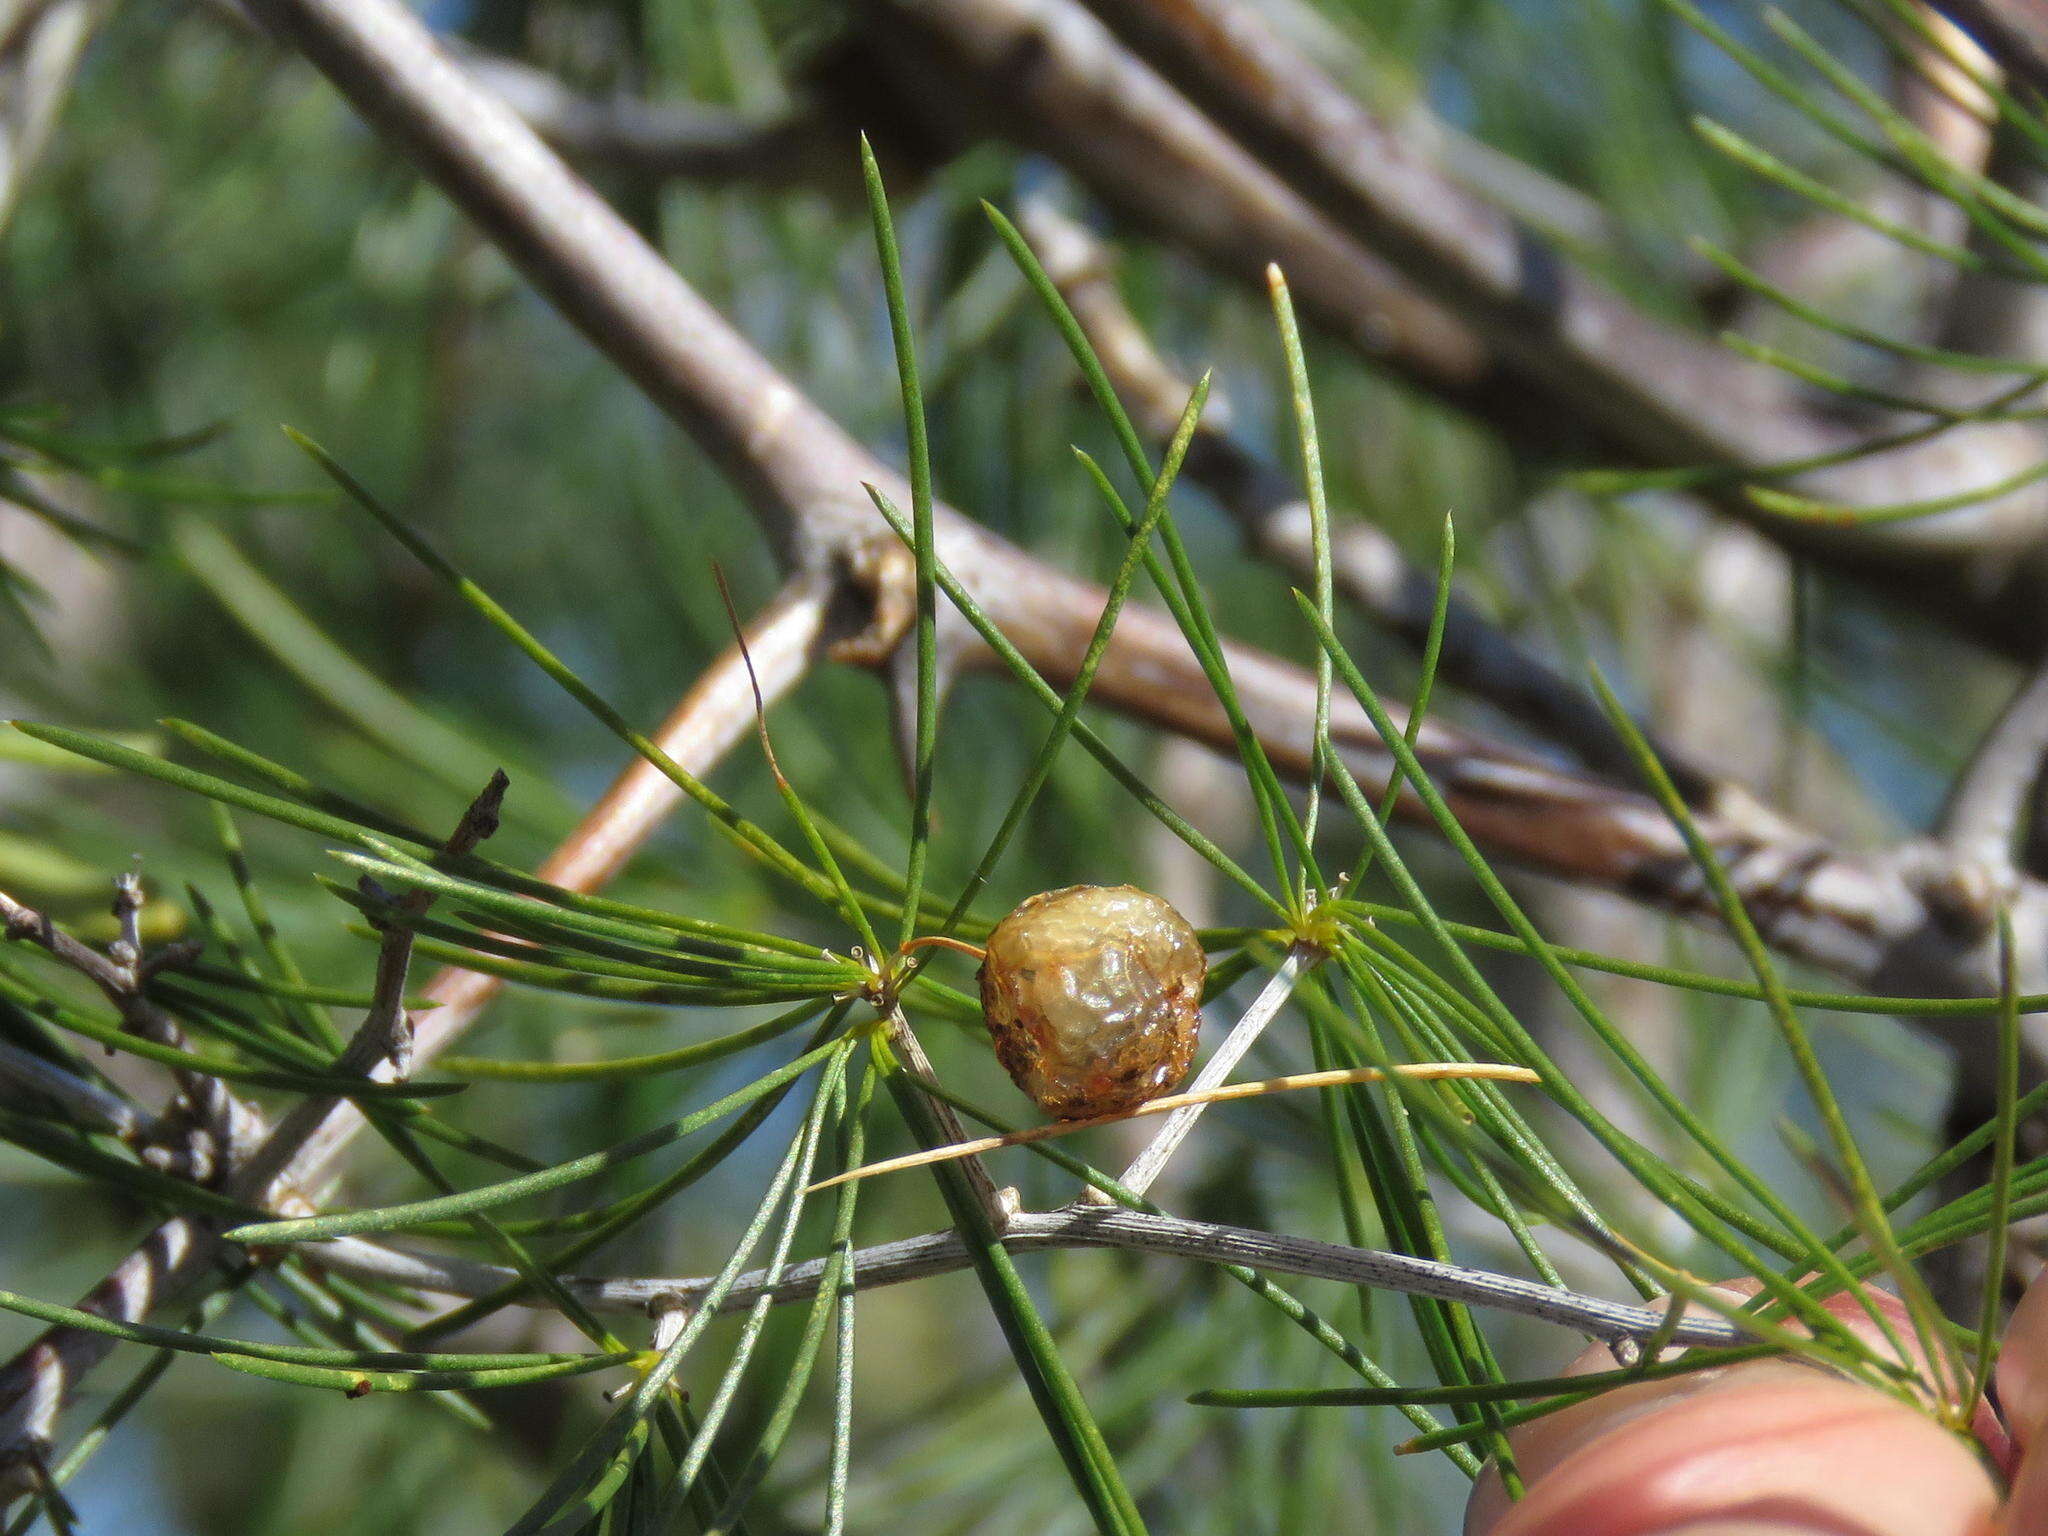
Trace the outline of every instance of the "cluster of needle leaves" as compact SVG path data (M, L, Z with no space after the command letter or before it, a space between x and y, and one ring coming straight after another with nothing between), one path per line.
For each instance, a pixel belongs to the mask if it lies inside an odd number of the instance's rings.
M1729 1358L1647 1342L1633 1363L1597 1378L1516 1375L1486 1314L1426 1296L1317 1299L1245 1266L1060 1258L1063 1292L1033 1281L957 1165L931 1174L1013 1370L915 1425L917 1478L884 1483L856 1412L862 1240L859 1182L812 1201L809 1188L895 1136L941 1145L950 1110L999 1131L1015 1117L905 1068L898 1031L973 1039L979 1004L914 938L985 936L990 885L1070 748L1211 867L1253 920L1205 932L1214 1022L1293 956L1291 999L1268 1038L1290 1071L1490 1060L1533 1069L1538 1085L1400 1081L1317 1090L1311 1106L1218 1111L1288 1116L1342 1241L1450 1262L1479 1257L1541 1287L1676 1295L1739 1323L1754 1345L1819 1361L1966 1430L1995 1350L2007 1224L2048 1210L2048 1158L2017 1159L2014 1129L2048 1094L2018 1094L2019 1018L2048 999L1899 1000L1793 988L1779 972L1690 812L1624 711L1601 689L1649 787L1682 832L1750 973L1736 980L1552 945L1459 825L1414 748L1430 695L1455 556L1444 524L1436 622L1405 720L1384 706L1344 638L1331 581L1330 526L1308 369L1284 280L1273 274L1276 349L1314 531L1316 578L1295 600L1318 680L1312 788L1284 784L1243 712L1219 629L1172 509L1174 485L1209 391L1205 378L1156 462L1054 285L1001 211L989 221L1088 383L1124 462L1107 467L1079 449L1070 472L1121 544L1098 627L1064 690L1035 672L938 557L924 391L890 210L871 156L864 165L903 402L911 506L871 494L916 561L915 696L908 831L899 850L873 851L816 805L826 789L772 774L781 803L756 817L688 773L553 650L317 445L297 439L340 489L486 627L681 791L727 847L814 911L821 932L804 938L709 914L568 891L480 851L447 858L443 839L189 721L142 742L17 721L33 742L208 802L234 901L186 892L203 955L155 974L148 993L187 1033L184 1047L138 1037L38 947L0 945L0 1042L116 1099L127 1091L98 1048L215 1078L270 1107L300 1096L352 1098L429 1194L285 1219L159 1170L73 1100L31 1095L0 1108L0 1139L152 1211L215 1219L249 1255L177 1319L145 1327L2 1291L0 1309L134 1345L141 1368L74 1433L7 1530L72 1523L62 1489L182 1353L286 1387L367 1397L416 1392L471 1433L503 1432L484 1395L591 1373L614 1392L557 1385L594 1409L583 1440L555 1458L508 1532L740 1531L775 1480L829 1531L890 1528L902 1499L964 1509L1037 1460L1031 1445L973 1467L963 1453L1027 1399L1068 1480L1006 1487L1005 1528L1085 1518L1102 1532L1237 1526L1226 1475L1198 1471L1197 1446L1226 1447L1225 1466L1331 1446L1370 1465L1382 1495L1409 1472L1385 1460L1387 1408L1407 1421L1401 1448L1473 1477L1488 1457L1518 1486L1506 1430L1601 1390ZM343 1012L372 1006L370 990L309 981L241 847L249 817L293 828L330 851L323 887L367 943L408 929L417 962L454 965L567 1004L673 1010L710 1027L670 1050L601 1056L442 1055L418 1078L387 1085L339 1074ZM1244 863L1192 826L1088 717L1088 689L1127 598L1144 589L1171 613L1230 723L1258 834ZM1997 1117L1888 1187L1872 1169L1815 1051L1805 1013L1979 1016L2002 1064ZM1795 1146L1818 1198L1792 1198L1721 1137L1587 988L1587 973L1612 974L1766 1013L1819 1132ZM174 525L175 554L284 665L423 775L473 794L500 759L374 679L209 523ZM1034 755L956 891L933 880L942 603L971 623L1045 719ZM675 1313L614 1328L563 1281L665 1215L739 1179L752 1191L735 1240ZM1876 124L1874 139L1789 82L1782 94L1828 133L1955 199L2037 281L2048 215L1939 156L1786 20L1779 35ZM640 1085L659 1121L549 1162L472 1130L456 1112L466 1092L493 1083L540 1097L583 1084ZM389 1232L504 1264L506 1280L461 1304L322 1266L322 1240ZM1653 1147L1582 1089L1501 990L1500 954L1539 975L1666 1138ZM1389 827L1401 797L1462 859L1494 921L1446 916ZM1981 1314L1966 1328L1944 1318L1920 1276L1927 1255L1986 1236ZM575 1350L439 1349L516 1306L552 1308L588 1341ZM1397 766L1392 783L1362 786L1329 734L1339 690L1366 710ZM1036 1144L1034 1187L1158 1209L1070 1150ZM1844 200L1727 128L1707 137L1756 172L1839 213ZM0 422L0 491L25 504L14 449L58 452L13 417ZM512 814L559 830L568 798L516 771ZM1863 1303L1879 1344L1823 1304L1874 1283L1896 1291L1902 1313ZM1683 0L1668 1L1771 89L1779 72ZM2017 412L2037 370L1992 405L1965 412L1927 404L1930 428ZM777 1279L810 1259L821 1264L778 1328ZM1993 1176L1937 1204L1928 1193L1985 1156ZM1717 251L1738 281L1789 308L1797 303ZM1759 486L1773 511L1840 515ZM1706 1288L1724 1276L1758 1282L1748 1302ZM1867 345L1879 339L1801 308L1799 316ZM1273 1529L1315 1529L1313 1518L1261 1508ZM1856 516L1920 516L1949 506L1921 503Z

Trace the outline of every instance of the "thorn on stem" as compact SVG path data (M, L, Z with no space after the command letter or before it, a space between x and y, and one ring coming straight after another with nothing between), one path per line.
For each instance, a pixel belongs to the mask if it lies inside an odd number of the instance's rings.
M473 800L444 847L444 854L453 857L464 856L497 832L500 826L502 805L509 787L509 777L502 768L495 770L484 789Z

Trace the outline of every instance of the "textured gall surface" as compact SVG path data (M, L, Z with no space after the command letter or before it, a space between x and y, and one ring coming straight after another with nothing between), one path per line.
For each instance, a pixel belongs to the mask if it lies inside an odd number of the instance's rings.
M998 1058L1018 1086L1050 1115L1068 1119L1118 1113L1172 1090L1186 1074L1195 1053L1206 959L1193 930L1169 903L1133 887L1074 886L1030 897L1009 914L991 933L981 974L982 1004Z

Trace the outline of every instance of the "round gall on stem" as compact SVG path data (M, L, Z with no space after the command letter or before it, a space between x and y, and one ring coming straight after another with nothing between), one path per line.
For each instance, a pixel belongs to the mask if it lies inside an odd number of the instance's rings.
M1116 1114L1170 1091L1182 1080L1195 1055L1206 958L1193 929L1168 902L1132 887L1074 886L1033 896L1018 906L990 934L980 978L983 1009L997 1056L1018 1086L1050 1115L1064 1120Z

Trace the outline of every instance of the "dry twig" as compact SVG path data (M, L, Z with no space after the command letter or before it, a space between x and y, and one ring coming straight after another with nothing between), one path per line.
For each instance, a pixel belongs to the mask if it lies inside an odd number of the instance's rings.
M149 976L191 957L192 947L182 942L146 956L139 937L139 917L143 901L138 876L125 874L116 880L114 909L122 935L105 955L77 939L44 914L0 892L0 922L8 939L32 943L95 985L119 1013L124 1029L144 1039L182 1051L189 1047L179 1022L146 994ZM158 1118L146 1156L153 1164L205 1184L214 1182L267 1131L260 1113L236 1097L221 1079L182 1067L174 1072L179 1098L172 1112Z
M1444 1299L1541 1318L1599 1338L1647 1337L1667 1321L1661 1310L1613 1302L1465 1266L1130 1209L1079 1204L1048 1212L1016 1212L1002 1233L1005 1245L1018 1251L1096 1247L1165 1254L1201 1262L1244 1265L1265 1272L1334 1280ZM490 1295L519 1277L503 1267L344 1239L320 1247L317 1262L342 1272L452 1296ZM948 1230L857 1249L854 1281L862 1291L964 1269L972 1262L959 1236ZM565 1276L564 1285L594 1310L643 1312L659 1298L692 1304L713 1282L702 1278L603 1279ZM771 1286L761 1270L744 1273L720 1303L721 1311L743 1310L767 1294L780 1304L813 1296L828 1260L815 1259L788 1266ZM1744 1336L1720 1318L1688 1317L1673 1342L1706 1346L1739 1344Z

